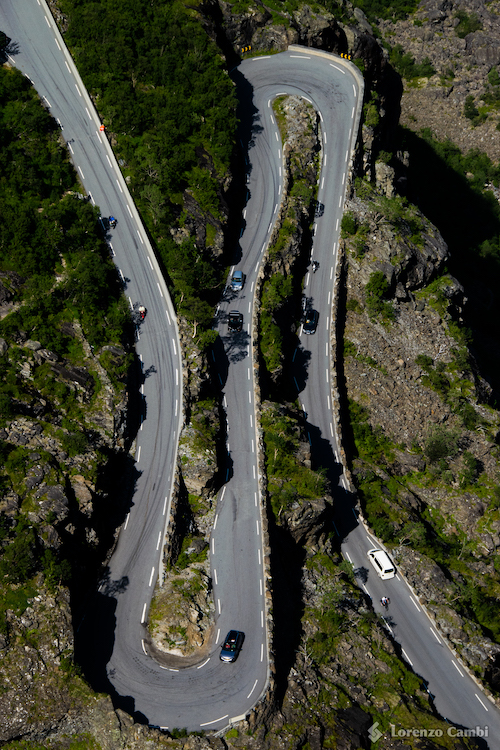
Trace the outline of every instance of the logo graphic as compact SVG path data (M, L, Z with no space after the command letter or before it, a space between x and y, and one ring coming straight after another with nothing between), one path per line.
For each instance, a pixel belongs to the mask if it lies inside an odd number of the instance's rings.
M378 728L380 722L376 722L369 728L368 732L370 739L373 743L377 742L382 736L382 732L380 732Z

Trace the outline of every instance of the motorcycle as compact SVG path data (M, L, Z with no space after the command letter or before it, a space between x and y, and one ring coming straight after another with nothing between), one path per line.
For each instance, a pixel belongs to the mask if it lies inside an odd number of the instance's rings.
M145 318L147 313L147 308L146 310L145 306L141 305L142 306L139 306L138 310L141 322L142 320L143 322Z

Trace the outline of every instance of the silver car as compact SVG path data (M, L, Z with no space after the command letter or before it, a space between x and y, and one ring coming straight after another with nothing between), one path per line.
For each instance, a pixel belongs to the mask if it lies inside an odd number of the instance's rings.
M232 291L237 292L241 291L243 289L245 281L245 274L241 271L238 270L233 273L231 281L231 287Z

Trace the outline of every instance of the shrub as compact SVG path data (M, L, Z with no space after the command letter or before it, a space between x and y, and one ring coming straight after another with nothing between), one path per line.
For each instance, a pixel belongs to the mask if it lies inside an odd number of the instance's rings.
M458 437L455 431L449 430L442 426L435 426L429 433L425 441L424 448L424 452L430 463L435 463L442 459L453 457L457 455L458 451Z

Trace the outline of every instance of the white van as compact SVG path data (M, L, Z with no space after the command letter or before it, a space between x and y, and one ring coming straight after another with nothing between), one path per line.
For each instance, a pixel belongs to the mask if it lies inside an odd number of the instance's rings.
M384 580L394 577L395 573L395 569L394 565L386 552L380 549L372 549L367 552L368 557L380 578Z

